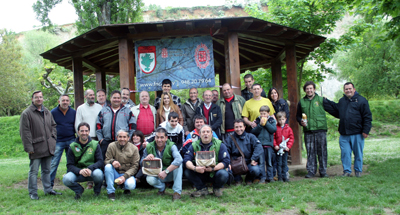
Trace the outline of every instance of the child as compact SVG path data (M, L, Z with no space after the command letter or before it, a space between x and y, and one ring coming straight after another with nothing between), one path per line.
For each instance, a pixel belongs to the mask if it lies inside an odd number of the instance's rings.
M285 123L286 121L286 113L282 111L277 113L277 117L278 123L277 129L274 135L274 147L276 151L279 151L281 142L289 138L287 145L284 149L284 154L282 155L275 155L277 156L276 160L278 164L277 167L278 180L281 181L285 182L289 182L289 179L287 177L288 168L287 163L287 155L294 142L294 137L292 129Z
M265 179L268 182L274 182L273 177L273 164L275 160L275 153L273 148L274 134L276 130L276 122L274 118L269 116L270 108L266 105L259 108L260 115L255 122L258 125L252 129L251 133L255 134L261 143L263 147L264 152L260 162L261 174L262 174L261 178L260 183L265 183ZM265 166L267 166L267 175L265 170Z

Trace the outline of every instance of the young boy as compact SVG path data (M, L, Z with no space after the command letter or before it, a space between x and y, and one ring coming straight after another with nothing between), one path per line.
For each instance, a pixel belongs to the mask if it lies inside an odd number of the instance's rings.
M260 107L260 115L255 121L257 125L250 132L257 136L262 145L264 151L262 159L260 163L261 171L262 176L261 177L260 183L265 183L265 179L268 182L274 182L273 177L273 166L275 159L275 153L273 147L274 138L274 134L276 131L276 122L274 118L269 116L270 108L266 105ZM267 175L265 169L265 165L267 168Z
M288 167L287 164L287 155L294 142L294 137L292 129L285 123L286 121L286 113L282 111L277 113L277 117L278 123L277 129L274 135L274 142L273 144L276 151L279 151L281 142L289 138L288 142L286 143L287 145L283 150L284 154L282 155L277 154L277 159L276 157L277 164L277 168L278 180L282 182L289 182L289 178L287 178Z

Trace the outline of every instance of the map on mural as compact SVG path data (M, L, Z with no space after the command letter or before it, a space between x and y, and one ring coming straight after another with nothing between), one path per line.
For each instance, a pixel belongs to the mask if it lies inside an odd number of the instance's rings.
M213 87L215 83L214 61L212 41L211 36L203 36L199 37L183 38L173 39L153 40L139 41L135 42L135 57L136 69L137 91L156 91L161 90L161 81L167 78L171 80L173 84L173 89L187 89L192 87L201 88Z

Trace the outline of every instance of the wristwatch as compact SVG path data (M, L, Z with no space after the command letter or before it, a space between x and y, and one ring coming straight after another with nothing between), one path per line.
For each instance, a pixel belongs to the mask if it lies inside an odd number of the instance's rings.
M170 171L167 169L165 171L166 174L169 174Z

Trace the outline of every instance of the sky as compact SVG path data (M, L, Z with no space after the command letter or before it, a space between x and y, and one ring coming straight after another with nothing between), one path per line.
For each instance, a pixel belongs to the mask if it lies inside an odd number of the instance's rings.
M17 33L34 29L34 26L40 26L40 22L36 18L35 14L31 6L37 1L35 0L3 0L2 5L0 8L0 29L5 29L10 30ZM49 16L52 22L59 25L65 24L74 23L77 18L75 11L72 5L68 3L68 0L63 0L61 4L57 5L50 13ZM163 0L144 0L145 5L154 4L159 5L164 8L168 6L177 7L182 7L205 6L209 5L211 6L224 5L226 0L209 0L193 1L175 0L171 1Z

